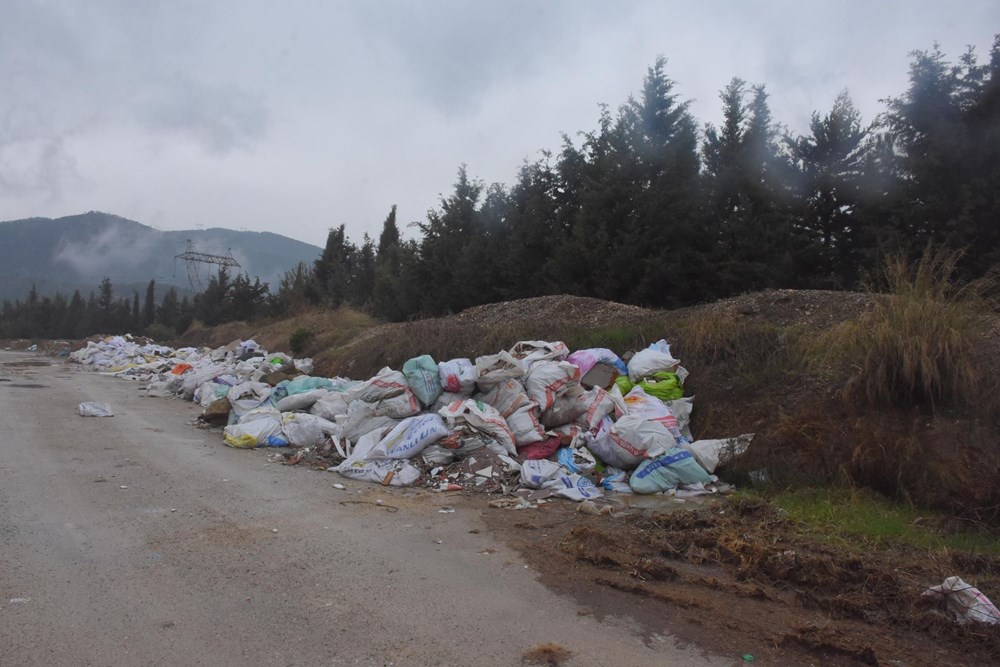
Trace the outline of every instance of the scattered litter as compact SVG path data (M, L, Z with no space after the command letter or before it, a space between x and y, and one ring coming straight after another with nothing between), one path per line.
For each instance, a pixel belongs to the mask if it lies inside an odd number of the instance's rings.
M456 511L455 509L449 508L445 508L438 510L438 513L446 514L455 513Z
M398 511L399 508L394 506L385 504L380 501L375 502L358 500L348 500L346 501L340 501L340 505L347 505L370 504L393 513Z
M110 406L106 403L94 402L83 402L79 404L78 409L80 416L87 417L113 417L113 412Z
M346 489L345 485L344 485L340 483L333 483L333 488L340 490L344 490Z
M14 598L11 598L9 601L10 604L23 604L31 601L31 598L25 597L18 597Z
M123 489L127 489L130 488L126 485L122 485L118 488Z

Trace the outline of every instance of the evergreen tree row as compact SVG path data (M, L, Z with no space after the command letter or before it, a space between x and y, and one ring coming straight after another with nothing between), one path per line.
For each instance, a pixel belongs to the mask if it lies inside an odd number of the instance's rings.
M986 63L980 63L971 49L953 64L937 49L912 53L909 87L903 95L885 100L886 111L867 125L845 91L827 112L814 112L807 133L795 137L773 119L766 87L734 78L721 92L722 124L699 126L668 75L663 57L649 68L640 93L613 111L603 106L596 130L564 137L560 151L523 164L512 186L487 185L469 177L463 164L452 192L416 226L419 238L402 241L393 206L376 245L367 235L360 246L350 243L343 225L330 231L324 252L311 270L301 266L284 280L278 303L350 304L391 320L454 312L480 303L557 293L584 295L658 307L675 307L770 287L851 289L890 251L918 255L929 242L966 249L964 271L978 276L1000 261L1000 35Z
M157 300L155 280L150 280L141 303L137 290L131 297L115 295L112 281L106 276L95 293L91 292L86 300L77 289L70 298L58 293L53 297L40 297L33 286L25 301L5 301L0 308L0 338L81 338L100 333L139 333L151 335L155 338L167 338L185 331L196 318L209 325L238 319L253 319L268 314L274 307L274 301L269 294L268 285L256 279L252 282L245 274L231 279L226 269L222 268L217 275L211 277L205 289L191 299L187 296L180 298L176 289L171 287Z

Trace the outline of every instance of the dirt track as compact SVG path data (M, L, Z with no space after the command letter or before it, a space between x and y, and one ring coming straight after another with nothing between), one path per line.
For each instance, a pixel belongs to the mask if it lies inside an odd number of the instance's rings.
M348 482L346 492L332 488L339 477L268 463L266 450L240 451L223 447L220 436L190 427L198 406L174 400L142 398L138 385L23 353L0 352L0 665L316 665L517 665L526 651L550 641L574 652L565 665L732 664L732 658L708 658L695 647L680 648L668 634L636 635L625 617L580 615L579 603L546 589L520 557L490 534L480 514L486 502L464 502L423 491L401 491ZM85 399L109 402L117 416L103 419L77 417L76 405ZM458 507L456 513L439 513L444 506Z

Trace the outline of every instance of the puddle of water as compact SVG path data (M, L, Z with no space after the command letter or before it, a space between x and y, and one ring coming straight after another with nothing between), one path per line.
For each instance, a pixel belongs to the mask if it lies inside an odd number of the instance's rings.
M47 388L47 385L38 384L22 383L11 383L3 386L14 388L29 388L33 389L40 388Z
M32 367L51 366L52 362L41 360L28 360L26 361L20 361L0 362L0 365L11 367Z

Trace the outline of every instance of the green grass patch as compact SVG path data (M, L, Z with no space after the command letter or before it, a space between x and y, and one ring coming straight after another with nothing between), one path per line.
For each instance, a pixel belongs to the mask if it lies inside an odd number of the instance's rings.
M792 519L801 522L817 537L862 549L873 543L901 543L931 550L946 550L995 555L1000 555L1000 534L980 525L959 520L944 514L918 509L908 505L892 501L867 490L830 488L793 490L774 493L770 499Z

